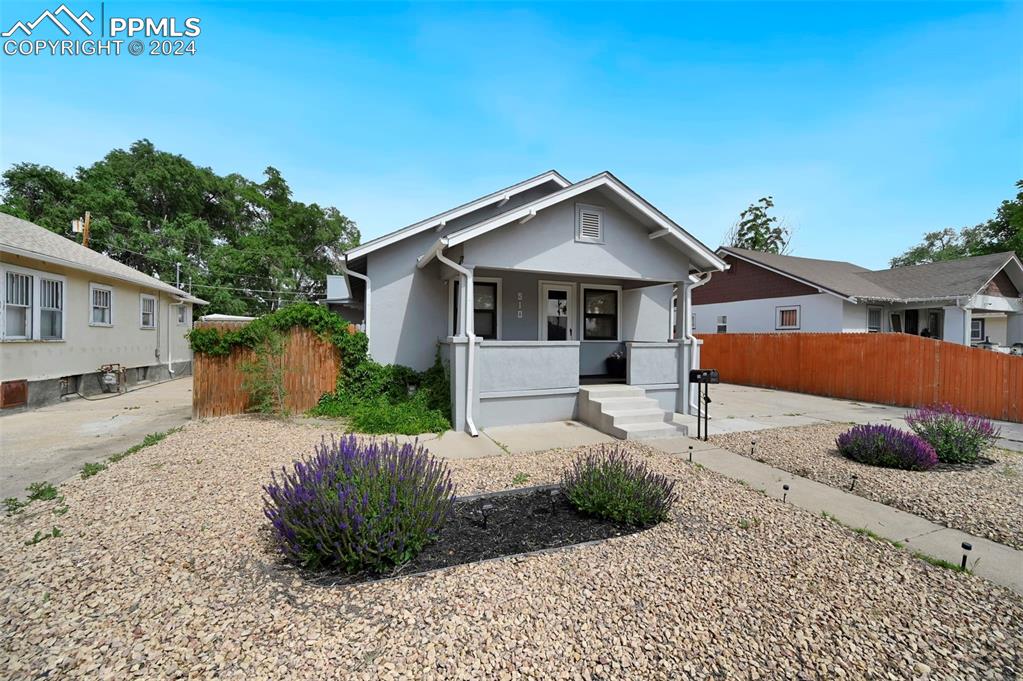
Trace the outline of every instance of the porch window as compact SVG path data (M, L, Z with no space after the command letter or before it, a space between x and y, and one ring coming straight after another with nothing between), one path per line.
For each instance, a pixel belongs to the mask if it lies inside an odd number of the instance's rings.
M786 307L776 307L776 330L798 330L800 327L800 306L790 306Z
M985 318L971 319L971 341L982 342L985 338Z
M474 283L473 291L474 295L474 327L476 335L486 339L497 339L497 283Z
M494 340L499 339L499 320L501 307L500 300L500 288L498 280L485 281L478 279L474 281L473 292L474 299L473 320L475 333L479 338ZM460 281L452 279L452 295L450 329L452 335L458 335L458 322L461 299Z
M583 327L583 340L618 340L618 303L619 291L608 289L584 288L583 293L584 322Z
M900 314L896 313L891 313L890 318L891 330L896 333L902 333L902 318Z
M868 332L879 332L883 329L881 327L882 321L882 309L879 307L868 307L867 312L867 324Z

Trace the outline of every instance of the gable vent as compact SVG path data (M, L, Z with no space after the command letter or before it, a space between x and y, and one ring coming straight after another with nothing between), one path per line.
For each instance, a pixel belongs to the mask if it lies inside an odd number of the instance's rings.
M599 242L603 242L603 210L598 207L583 205L577 205L577 240L582 241Z

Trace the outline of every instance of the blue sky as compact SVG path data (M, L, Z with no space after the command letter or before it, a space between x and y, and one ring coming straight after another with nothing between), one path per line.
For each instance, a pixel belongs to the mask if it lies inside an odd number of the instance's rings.
M879 268L931 229L974 224L990 217L1023 174L1023 4L889 3L517 4L170 3L111 0L104 5L107 16L199 16L202 28L195 57L0 57L0 163L32 161L71 171L143 136L204 166L257 178L268 164L280 169L300 200L335 206L357 221L366 240L552 167L574 180L609 169L708 244L717 245L742 208L764 194L774 195L777 213L795 230L794 255L841 259ZM0 7L2 29L60 3L5 1ZM72 10L99 13L99 2L68 2Z

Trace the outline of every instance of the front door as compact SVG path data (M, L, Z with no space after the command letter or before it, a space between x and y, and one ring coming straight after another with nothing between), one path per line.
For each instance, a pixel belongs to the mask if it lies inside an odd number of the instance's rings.
M541 285L540 316L540 339L544 341L555 341L574 340L574 287L569 284L551 284L545 283Z

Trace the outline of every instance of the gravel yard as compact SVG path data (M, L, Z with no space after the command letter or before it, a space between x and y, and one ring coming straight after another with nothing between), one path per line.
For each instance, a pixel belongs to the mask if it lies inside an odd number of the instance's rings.
M195 423L89 479L62 486L69 512L55 516L56 502L36 502L20 515L0 521L0 676L14 678L411 678L735 678L819 677L898 678L1012 678L1023 670L1023 598L979 578L938 568L682 461L630 443L630 449L676 480L680 498L670 522L636 534L550 553L460 566L418 577L333 588L310 585L267 553L259 489L271 469L307 453L325 431L317 425L231 417ZM572 452L548 452L451 462L461 494L511 487L517 473L522 486L556 481ZM56 525L64 534L27 547L25 540Z
M1023 454L1000 449L989 449L983 454L997 463L968 470L907 471L864 465L841 456L835 446L835 438L850 427L846 424L826 424L714 436L710 439L718 446L749 457L752 439L757 439L753 458L764 463L819 482L849 490L854 473L857 479L853 493L919 515L934 522L993 540L1023 550Z

